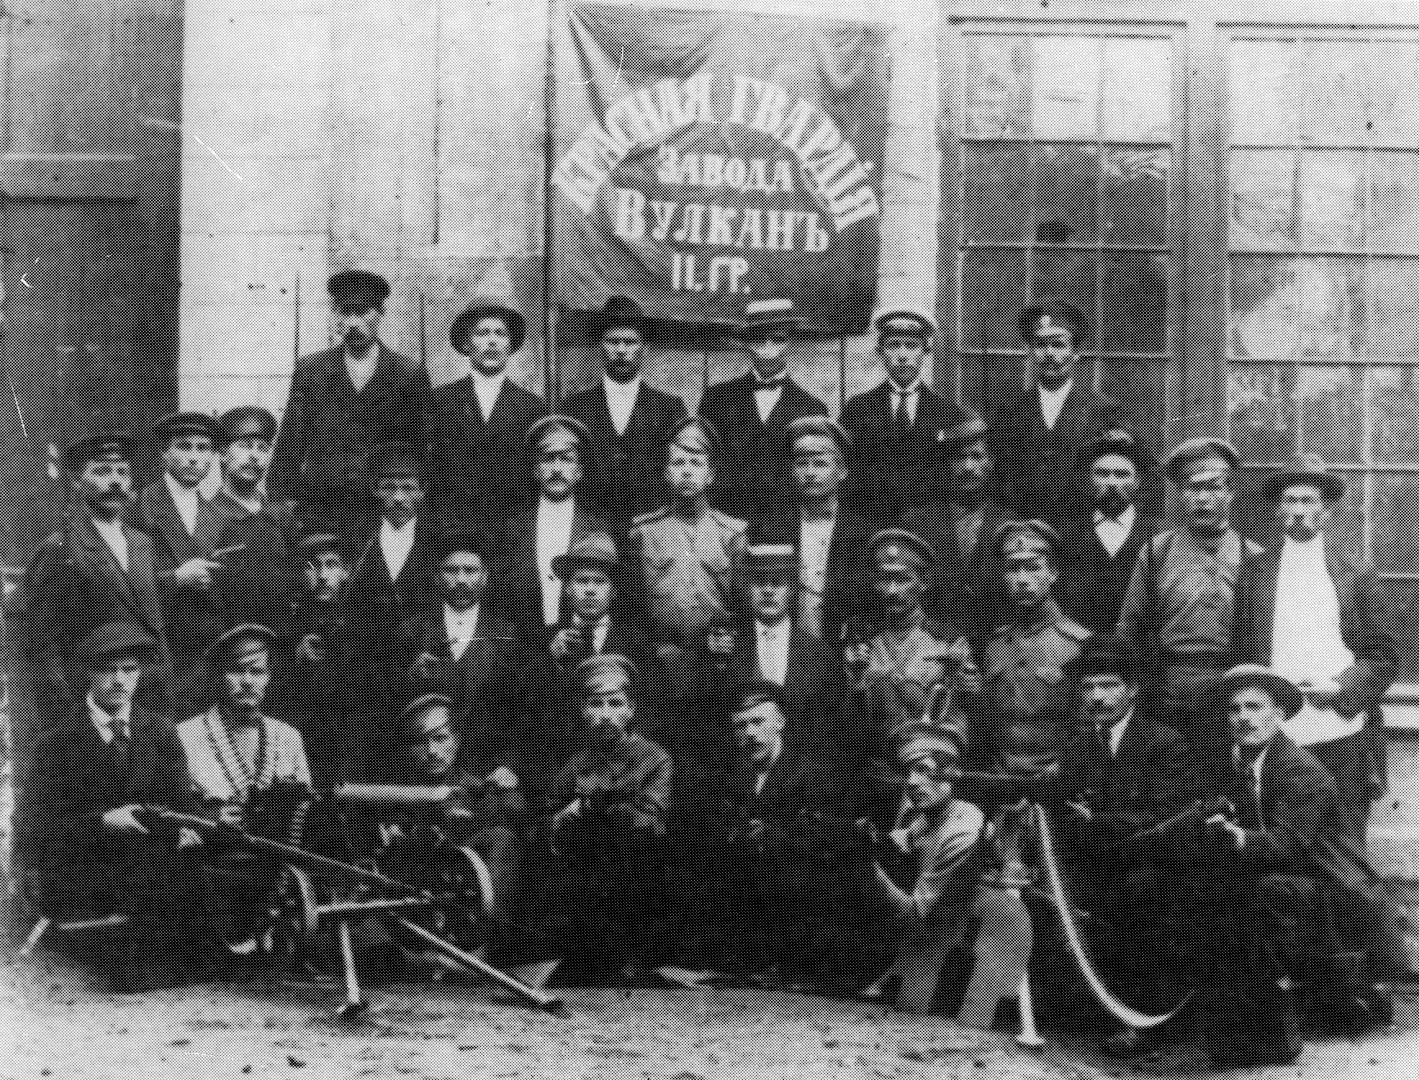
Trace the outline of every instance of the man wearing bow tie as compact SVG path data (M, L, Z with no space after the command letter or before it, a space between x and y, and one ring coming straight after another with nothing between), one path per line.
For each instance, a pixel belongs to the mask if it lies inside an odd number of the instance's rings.
M750 369L744 376L708 387L699 406L699 414L713 425L723 440L722 458L710 501L726 513L748 521L760 521L791 501L794 490L789 460L784 452L785 429L792 422L806 416L827 416L826 406L789 377L790 347L799 326L790 299L752 300L745 309L745 325L736 343L749 353Z
M1151 471L1151 456L1130 434L1118 430L1090 444L1080 453L1079 464L1087 477L1093 494L1092 505L1066 522L1061 534L1059 595L1062 609L1095 634L1113 633L1139 550L1155 530L1153 519L1137 504L1141 484Z

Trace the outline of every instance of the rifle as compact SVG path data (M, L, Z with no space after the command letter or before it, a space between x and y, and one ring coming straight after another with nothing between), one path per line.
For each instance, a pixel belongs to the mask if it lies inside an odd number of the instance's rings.
M1083 785L1071 786L1058 772L1029 776L996 772L968 771L962 773L953 786L956 795L963 800L986 806L1013 806L1023 800L1033 803L1058 806L1068 803L1089 802L1093 793Z
M1192 806L1128 838L1120 847L1120 854L1131 857L1144 853L1160 844L1194 833L1210 819L1220 816L1235 821L1237 812L1234 805L1229 799L1220 796L1209 800L1197 799Z

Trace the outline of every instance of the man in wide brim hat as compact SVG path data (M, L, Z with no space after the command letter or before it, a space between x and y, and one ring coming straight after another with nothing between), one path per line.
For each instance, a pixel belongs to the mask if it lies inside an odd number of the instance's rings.
M1261 497L1269 501L1277 500L1291 487L1301 485L1313 487L1318 491L1325 502L1332 504L1339 501L1345 490L1344 480L1339 474L1329 468L1324 461L1315 455L1306 455L1285 468L1268 476L1261 486Z
M499 319L508 330L510 353L516 353L524 344L526 332L526 321L521 313L504 304L493 301L472 304L457 316L450 327L449 336L453 348L463 355L470 355L468 339L479 324L486 319Z
M1273 669L1257 664L1241 664L1233 667L1223 676L1219 688L1226 701L1240 689L1257 688L1263 690L1282 711L1289 720L1299 713L1304 703L1303 694L1294 682Z

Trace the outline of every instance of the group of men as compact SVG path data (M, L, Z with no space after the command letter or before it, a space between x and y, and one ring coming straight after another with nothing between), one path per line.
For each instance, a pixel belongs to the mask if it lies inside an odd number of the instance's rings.
M258 406L167 416L152 434L164 473L135 493L132 441L108 431L78 441L64 457L76 497L64 523L35 553L10 614L22 697L17 843L38 897L56 911L96 903L130 913L129 960L149 959L173 921L157 915L209 854L192 834L155 835L139 808L201 806L232 826L290 833L263 793L357 781L453 785L459 833L483 855L494 884L498 947L540 982L564 959L584 970L678 959L763 980L893 989L904 1008L956 1007L979 1023L985 973L1001 965L1000 927L1016 921L1039 848L1060 851L1103 963L1137 1006L1163 1012L1191 993L1217 1063L1295 1059L1302 1007L1355 1027L1385 1017L1383 981L1397 963L1392 918L1363 848L1370 805L1386 782L1381 703L1394 677L1397 649L1368 570L1350 559L1327 527L1344 479L1312 459L1267 477L1261 496L1277 506L1278 538L1264 549L1231 527L1239 455L1220 438L1187 440L1162 465L1184 512L1180 527L1162 530L1138 502L1157 465L1121 406L1083 383L1088 321L1067 303L1032 304L1019 319L1035 377L986 419L924 382L935 329L921 313L890 311L875 321L884 381L845 403L840 420L789 375L798 324L789 301L753 300L735 337L750 370L705 392L697 410L642 378L653 325L633 301L615 297L598 316L602 378L552 409L506 373L526 334L523 316L505 304L475 304L456 319L450 336L469 373L439 388L377 335L389 285L372 272L344 271L329 282L338 344L298 362L282 420ZM1036 969L1063 1015L1072 981L1045 950ZM1128 1025L1108 1043L1119 1055L1149 1050L1162 1030Z

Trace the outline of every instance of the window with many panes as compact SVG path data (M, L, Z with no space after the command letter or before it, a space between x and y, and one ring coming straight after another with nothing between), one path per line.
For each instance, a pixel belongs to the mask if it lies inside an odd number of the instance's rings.
M1419 112L1414 101L1419 65L1419 34L1235 30L1228 39L1226 332L1227 404L1232 439L1258 473L1305 452L1319 454L1348 480L1337 519L1384 577L1407 593L1419 579L1419 201Z
M1065 27L1047 24L1012 26L959 24L953 37L957 68L954 135L946 157L947 191L956 200L957 241L943 250L943 285L954 279L955 342L964 398L989 407L1029 378L1015 322L1022 305L1045 296L1070 301L1091 315L1097 330L1093 376L1099 388L1129 404L1141 431L1163 431L1167 386L1175 374L1178 269L1174 242L1181 143L1177 104L1179 47L1172 30L1165 27Z

